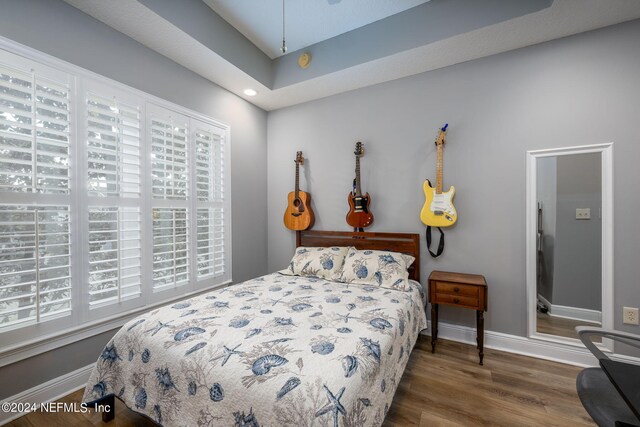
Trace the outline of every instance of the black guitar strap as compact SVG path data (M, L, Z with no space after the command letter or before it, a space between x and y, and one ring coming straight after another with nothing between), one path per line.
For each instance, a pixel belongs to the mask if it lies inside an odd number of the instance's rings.
M440 233L440 237L437 250L436 254L430 248L432 240L431 230L431 226L426 226L426 234L427 248L430 254L434 258L436 258L442 254L444 249L445 242L444 237L444 233L440 227L436 227Z

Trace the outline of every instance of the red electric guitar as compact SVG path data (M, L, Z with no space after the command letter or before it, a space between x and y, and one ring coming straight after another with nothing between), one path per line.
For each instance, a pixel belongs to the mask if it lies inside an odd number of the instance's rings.
M349 193L348 197L348 201L350 209L346 216L347 223L355 229L358 229L370 226L373 222L374 218L369 208L371 199L368 193L362 194L360 179L360 157L364 155L363 143L357 141L354 152L356 159L355 174L356 172L355 185L355 191Z

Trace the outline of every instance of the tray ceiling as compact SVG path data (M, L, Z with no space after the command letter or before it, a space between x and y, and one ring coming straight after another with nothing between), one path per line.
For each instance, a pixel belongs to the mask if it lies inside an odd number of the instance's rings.
M634 19L640 18L640 0L455 0L286 0L291 6L291 26L287 23L287 55L276 56L281 43L281 9L273 10L276 0L65 0L66 2L141 43L265 110L272 110L388 81ZM297 65L297 58L303 52L309 52L312 57L310 68L302 69ZM257 96L249 97L243 94L245 88L257 89ZM339 17L330 17L334 11L340 11ZM301 4L314 5L296 9Z

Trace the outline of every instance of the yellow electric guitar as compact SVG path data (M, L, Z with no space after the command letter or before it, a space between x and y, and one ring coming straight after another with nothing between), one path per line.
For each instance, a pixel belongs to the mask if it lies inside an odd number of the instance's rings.
M443 164L443 147L445 143L448 124L446 124L440 130L435 142L437 149L436 182L435 188L432 187L431 183L428 179L424 182L423 187L426 199L420 215L421 220L425 225L435 227L445 227L453 225L457 220L457 214L454 206L452 200L455 193L455 189L452 185L447 192L443 193L442 188Z

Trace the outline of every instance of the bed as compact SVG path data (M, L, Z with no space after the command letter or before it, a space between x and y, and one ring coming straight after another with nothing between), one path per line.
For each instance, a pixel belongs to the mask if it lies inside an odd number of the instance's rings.
M160 425L175 426L378 426L382 424L418 335L426 327L425 298L419 279L419 236L415 234L306 231L297 233L297 247L328 246L351 246L359 249L390 250L411 255L417 259L409 270L410 288L404 291L302 276L290 276L274 273L158 308L129 321L109 342L98 359L86 387L83 403L108 402L117 397L133 410L145 415Z

